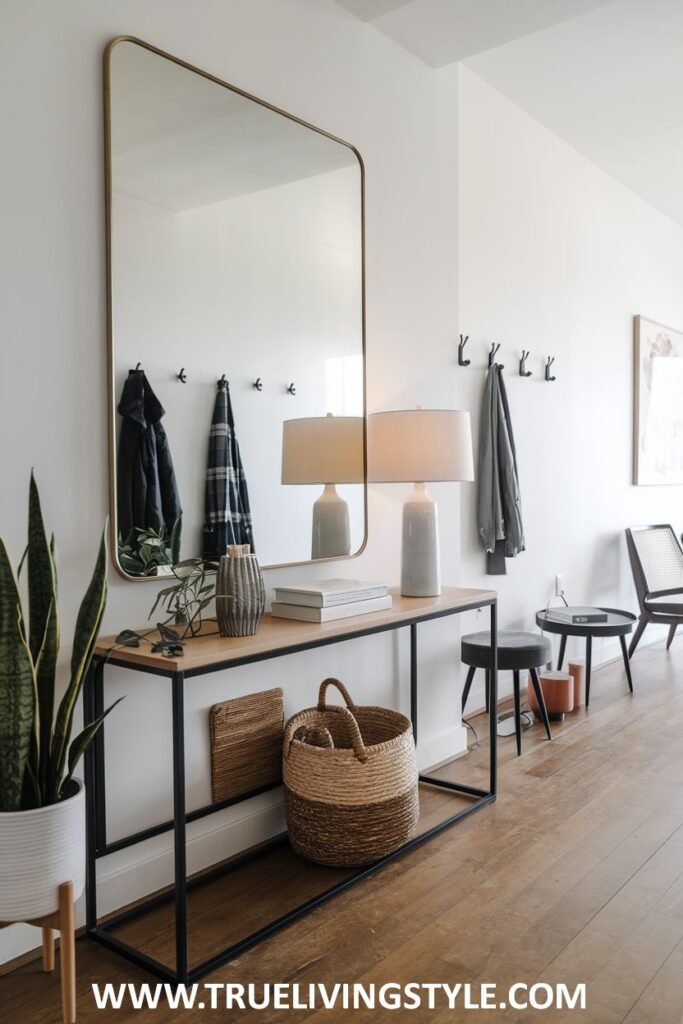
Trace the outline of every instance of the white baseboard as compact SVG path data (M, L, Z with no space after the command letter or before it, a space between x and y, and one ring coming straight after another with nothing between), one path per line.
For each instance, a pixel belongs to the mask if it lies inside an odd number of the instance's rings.
M285 830L281 791L277 789L188 826L187 851L187 874L193 874L261 843ZM98 915L107 914L170 884L173 880L174 870L172 833L169 832L99 863L98 878Z
M283 832L285 827L281 790L278 789L188 825L187 857L188 875L207 868ZM168 832L147 841L139 846L122 851L98 862L98 916L109 914L172 883L174 870L172 833ZM458 726L419 745L417 753L419 768L423 770L462 755L467 752L467 729L463 726ZM0 964L35 948L37 934L34 929L17 926L4 932L0 941ZM84 924L84 898L77 905L77 925Z
M188 875L199 871L260 843L284 831L285 826L281 793L279 789L192 824L188 829L187 855ZM125 851L100 864L98 872L98 913L106 914L143 897L173 881L173 846L171 833L166 833L133 850ZM418 745L417 757L420 770L424 770L462 755L467 752L467 729L459 725Z
M199 871L281 833L285 828L281 790L274 791L195 823L188 828L187 858L189 874ZM113 857L106 864L100 863L98 874L98 909L101 914L107 914L172 882L173 876L173 850L171 833L166 833L137 848L133 858L131 849ZM467 729L460 725L417 746L418 765L422 770L467 753Z
M462 725L458 726L430 739L426 743L419 742L417 748L417 759L419 771L424 771L461 756L467 752L467 728Z

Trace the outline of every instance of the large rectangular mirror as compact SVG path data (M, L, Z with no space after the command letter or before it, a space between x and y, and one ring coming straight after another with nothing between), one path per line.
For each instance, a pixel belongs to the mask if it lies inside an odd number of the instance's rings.
M173 562L195 557L215 561L231 543L250 543L264 567L358 554L366 538L363 167L355 148L140 41L128 37L112 40L105 53L105 112L108 255L111 516L116 567L128 578L143 579L170 573Z

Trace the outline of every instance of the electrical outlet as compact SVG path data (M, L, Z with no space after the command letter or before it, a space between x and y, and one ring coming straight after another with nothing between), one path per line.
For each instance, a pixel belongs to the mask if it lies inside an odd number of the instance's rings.
M557 574L555 577L555 596L562 596L564 589L564 579L562 574Z

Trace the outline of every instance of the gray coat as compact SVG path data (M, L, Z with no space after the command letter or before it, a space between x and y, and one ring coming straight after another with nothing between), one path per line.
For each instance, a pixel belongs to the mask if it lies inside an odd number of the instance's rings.
M478 527L481 541L487 553L487 573L492 575L505 574L505 557L514 557L525 548L518 470L515 444L506 392L500 365L495 365L488 372L481 411L478 468Z

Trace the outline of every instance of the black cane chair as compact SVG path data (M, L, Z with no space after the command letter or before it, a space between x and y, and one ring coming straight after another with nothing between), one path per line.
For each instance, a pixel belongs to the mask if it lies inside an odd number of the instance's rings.
M540 634L514 631L499 631L498 636L498 669L513 671L514 711L517 754L521 755L521 709L520 672L528 669L545 728L548 740L552 739L549 719L537 669L551 660L551 645L549 640ZM484 669L486 673L486 683L487 703L490 686L491 652L490 633L486 631L464 636L461 641L461 659L469 668L462 697L462 711L463 715L476 670ZM490 713L496 713L495 707Z
M633 655L647 625L653 623L669 625L669 632L666 646L668 650L674 638L678 624L683 624L683 551L671 524L626 528L627 547L640 609L640 618L629 647L629 658ZM680 600L664 600L676 597Z

